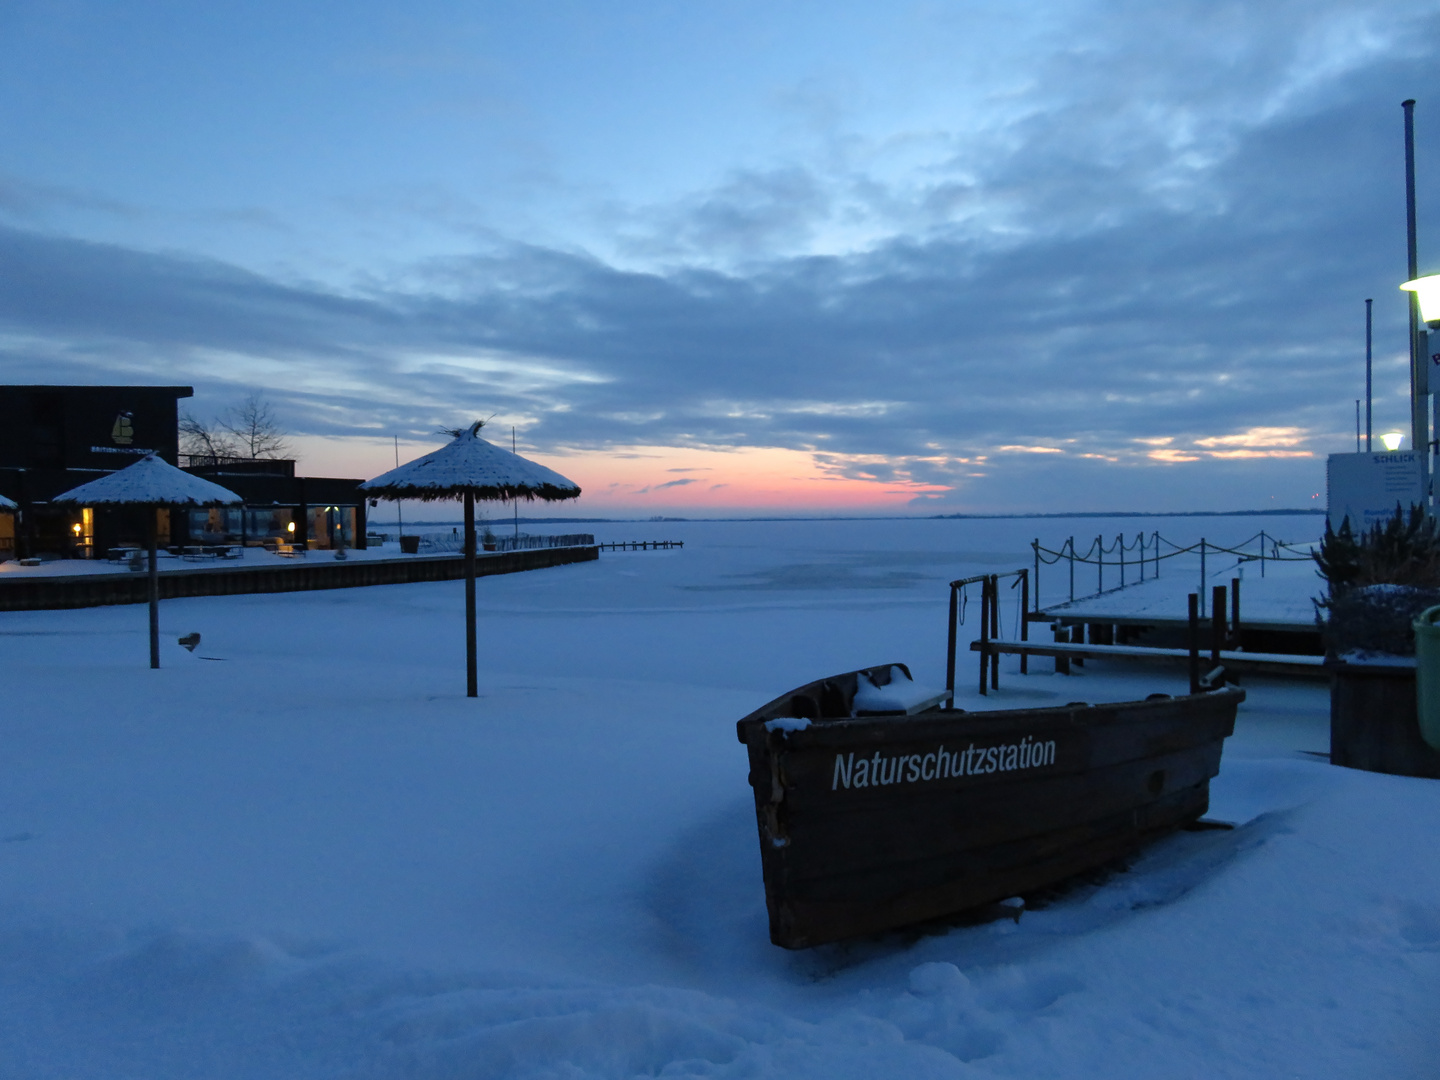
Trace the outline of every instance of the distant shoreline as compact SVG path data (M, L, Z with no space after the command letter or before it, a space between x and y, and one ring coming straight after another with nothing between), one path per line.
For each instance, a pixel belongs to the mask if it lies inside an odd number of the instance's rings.
M489 523L492 529L499 529L508 524L597 524L645 524L731 522L894 521L962 520L1086 519L1109 518L1163 518L1290 516L1324 516L1327 511L1322 508L1286 508L1269 510L1199 511L1036 512L1017 513L918 515L854 515L707 517L699 518L675 517L544 517L494 518ZM406 526L452 526L458 523L455 519L411 521ZM393 522L373 522L380 527L393 526Z

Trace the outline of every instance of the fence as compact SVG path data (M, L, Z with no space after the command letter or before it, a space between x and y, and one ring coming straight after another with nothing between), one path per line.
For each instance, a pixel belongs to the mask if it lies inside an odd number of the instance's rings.
M597 546L602 550L656 550L676 548L683 548L684 544L682 541L628 541L626 542L602 542Z
M1237 565L1257 561L1263 578L1267 562L1312 561L1313 544L1291 544L1270 536L1264 530L1235 546L1218 545L1203 538L1197 543L1182 547L1163 537L1156 530L1148 537L1142 532L1129 544L1122 533L1107 547L1103 536L1096 536L1083 555L1078 555L1073 535L1057 550L1042 547L1038 539L1033 540L1035 608L1040 609L1040 567L1057 565L1064 559L1068 565L1068 601L1089 598L1145 581L1148 566L1151 579L1160 577L1161 563L1186 555L1199 553L1201 612L1203 616L1206 587L1211 572L1207 563L1214 557L1235 556ZM1075 568L1077 564L1096 567L1096 590L1077 597L1075 590ZM1107 565L1118 574L1118 584L1105 589L1105 572ZM1127 562L1126 554L1133 551L1136 556ZM1132 575L1132 581L1126 581L1127 567ZM1106 555L1115 556L1107 564Z
M477 550L504 552L569 547L586 547L595 546L594 534L574 534L503 536L494 536L491 541L484 542L482 533L477 539ZM450 533L429 533L419 534L419 551L424 554L463 552L463 536L457 528ZM389 533L372 533L367 535L389 542L391 538ZM483 543L492 543L494 547L485 547Z

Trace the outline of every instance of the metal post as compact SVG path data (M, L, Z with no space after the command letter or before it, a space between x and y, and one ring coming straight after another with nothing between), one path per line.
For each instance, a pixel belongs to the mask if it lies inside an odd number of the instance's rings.
M157 507L152 505L144 508L148 518L148 576L150 668L160 669L158 598L158 568L157 557L158 529L157 516L159 511Z
M463 495L464 515L464 537L466 624L467 682L467 697L478 697L478 672L477 657L475 571L476 567L474 493L467 488Z
M1372 452L1372 358L1373 354L1372 345L1372 311L1373 299L1366 299L1366 369L1365 452Z
M1158 579L1160 566L1159 540L1158 529L1153 533L1153 547L1155 564L1154 571L1154 577Z
M1097 536L1096 540L1097 560L1097 595L1103 594L1103 557L1104 553L1103 544L1103 536Z
M1418 346L1419 322L1418 293L1409 292L1409 325L1411 393L1412 447L1420 466L1422 502L1429 514L1430 456L1428 418L1424 400L1428 358L1423 356ZM1402 102L1404 116L1408 281L1418 278L1414 145L1414 99Z
M1117 538L1117 544L1119 548L1120 560L1120 587L1122 588L1126 585L1125 578L1125 543L1123 531Z
M947 665L946 688L952 695L951 699L947 707L953 708L953 693L955 688L955 676L958 623L958 587L952 583L950 589L949 616L949 625L947 645Z
M1266 541L1266 535L1263 529L1260 535L1260 566L1262 578L1265 578L1265 563Z
M1069 599L1072 603L1074 599L1074 539L1073 534L1069 539Z
M1145 543L1145 539L1142 530L1138 537L1140 582L1143 583L1145 579L1145 555L1144 551Z

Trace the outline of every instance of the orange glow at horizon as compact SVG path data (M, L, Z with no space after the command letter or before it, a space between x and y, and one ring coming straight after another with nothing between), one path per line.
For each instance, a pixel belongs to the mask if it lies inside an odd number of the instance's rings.
M834 509L854 510L899 508L918 495L946 493L950 486L846 476L808 452L776 448L717 449L655 446L630 446L591 451L535 452L520 446L521 455L554 469L582 486L582 496L567 506L661 511L684 507L716 509L753 508L820 511ZM395 448L389 439L294 437L303 474L369 478L395 467ZM402 464L436 448L444 439L420 443L400 443L399 459ZM888 466L886 458L856 459L827 453L825 457L859 465ZM508 448L508 439L495 442Z
M820 462L809 452L774 448L741 448L730 450L676 447L632 446L597 452L539 455L535 458L575 480L583 489L582 501L594 505L667 508L674 507L805 509L878 509L903 505L918 495L950 492L949 486L846 476Z

